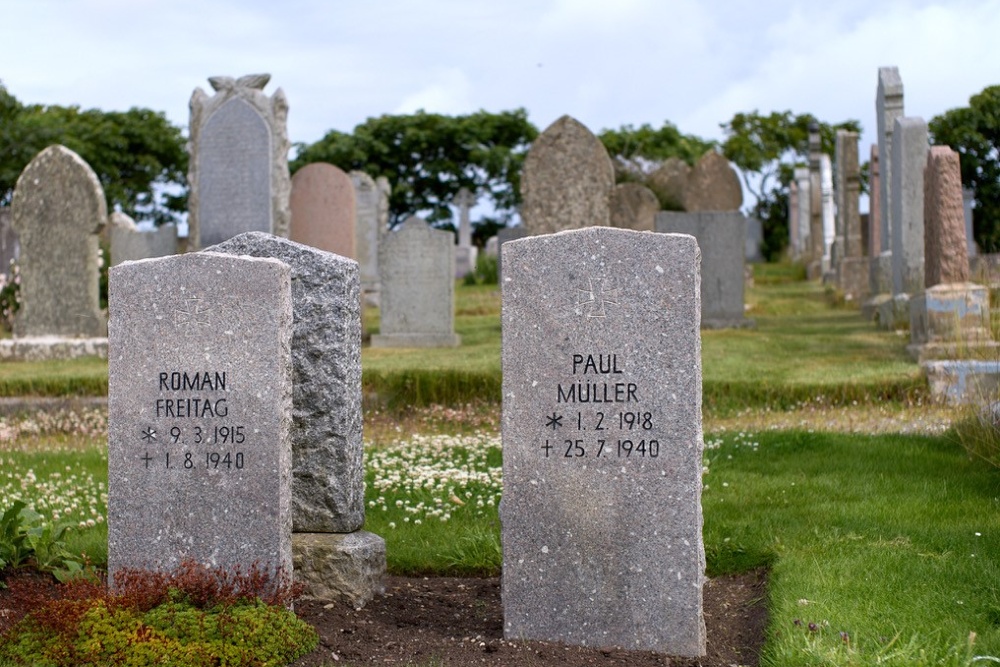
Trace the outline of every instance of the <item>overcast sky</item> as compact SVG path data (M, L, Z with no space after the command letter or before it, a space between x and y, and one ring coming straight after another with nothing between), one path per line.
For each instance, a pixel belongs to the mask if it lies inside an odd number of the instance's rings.
M674 123L683 133L721 139L720 125L742 110L811 112L828 123L857 118L863 125L861 155L864 160L875 131L874 100L879 66L898 66L904 85L906 115L926 118L968 103L968 97L1000 81L1000 0L835 0L831 2L763 0L473 0L0 0L3 29L0 39L0 80L19 101L121 111L137 105L164 112L173 123L187 128L190 93L212 75L273 74L266 93L281 87L290 101L289 134L292 142L315 142L331 129L349 132L368 117L423 110L448 114L527 108L530 120L541 129L563 114L570 114L595 131L625 125Z

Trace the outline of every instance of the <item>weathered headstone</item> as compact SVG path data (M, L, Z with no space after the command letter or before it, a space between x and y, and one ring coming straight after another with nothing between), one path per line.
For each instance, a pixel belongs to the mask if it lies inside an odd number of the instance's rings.
M503 246L509 241L525 237L529 235L522 225L512 227L506 227L499 229L497 234L498 244L497 267L498 282L502 285L502 274Z
M892 241L893 295L914 294L924 289L924 175L929 147L927 122L919 118L896 118L893 133L892 182Z
M110 580L122 568L169 570L188 559L211 566L248 569L255 564L291 574L290 441L292 379L290 354L292 311L289 267L277 260L195 253L126 263L110 269L108 564Z
M802 253L802 249L799 226L799 198L798 183L794 178L789 185L789 198L788 209L789 231L789 250L791 258L795 261L799 259Z
M805 167L795 167L794 172L794 179L797 184L798 202L798 216L799 241L801 251L800 258L807 261L811 251L812 243L810 235L811 231L811 182L809 169Z
M368 174L358 171L351 171L350 176L355 190L356 212L356 230L355 234L356 256L359 266L361 289L366 300L373 300L377 305L377 296L379 292L379 284L378 249L381 238L385 231L380 220L381 200L386 194Z
M881 173L878 155L878 144L871 145L869 169L870 173L869 214L868 255L873 258L877 257L881 251Z
M754 322L744 316L746 219L740 212L707 212L691 213L664 211L656 215L656 232L687 234L696 238L701 252L701 307L702 327L709 328L752 327Z
M986 287L969 282L969 265L963 208L961 173L958 153L946 146L934 146L928 151L924 177L924 211L925 291L910 298L911 343L908 347L911 356L920 361L931 359L954 359L961 352L970 356L996 358L997 344L990 339L989 291Z
M738 211L742 203L742 187L738 176L724 155L711 149L702 156L688 174L683 193L683 208L688 212L715 211Z
M296 242L352 259L356 257L356 237L357 223L354 186L350 177L338 167L325 163L311 163L298 170L292 177L290 203L291 217L289 238Z
M833 176L832 163L828 154L822 153L820 157L821 207L821 214L823 233L823 253L822 257L824 274L831 269L832 251L835 238L835 215L833 197Z
M880 173L880 231L881 249L883 253L892 251L893 205L894 196L892 191L894 166L893 157L893 148L895 121L904 115L903 85L897 67L881 67L878 71L878 81L876 102L878 147L878 154Z
M969 257L974 257L978 255L978 248L974 236L973 221L974 223L973 210L975 207L975 191L971 189L967 189L963 188L962 192L963 200L963 209Z
M355 261L305 245L259 232L250 231L207 250L231 255L275 258L290 266L294 326L291 345L293 387L292 396L292 492L293 554L297 581L306 585L306 597L325 599L343 598L360 607L381 590L385 567L385 542L380 536L361 530L364 520L364 483L361 396L361 330L359 269Z
M706 651L702 601L705 561L702 538L701 481L702 472L701 371L698 246L693 237L594 227L507 243L503 287L503 403L504 495L500 511L503 552L502 589L505 637L592 646L618 646L682 656L702 656Z
M823 189L821 156L822 156L819 127L817 123L813 122L809 126L808 130L809 214L809 234L810 244L808 248L807 276L811 279L820 278L822 271L822 261L825 254L824 248L825 242L823 219Z
M20 305L15 322L14 332L16 337L36 337L99 338L107 335L107 324L99 303L99 269L100 253L97 235L106 223L107 215L104 192L96 175L87 163L74 152L60 144L43 149L27 166L17 180L12 201L12 224L20 242Z
M593 226L608 226L610 217L609 210L611 191L614 186L614 169L604 146L584 125L569 116L562 116L540 134L534 141L525 159L521 176L521 191L523 202L521 209L522 224L529 234L544 234L569 229Z
M127 261L169 256L177 253L178 247L176 225L168 224L149 230L140 230L132 218L121 212L115 210L108 219L110 254L110 265L115 266Z
M836 271L837 283L847 299L859 303L870 293L869 258L865 256L867 249L867 233L863 233L863 228L859 211L860 183L860 172L858 154L858 133L842 130L837 130L835 152L837 181L836 185L837 245L838 249Z
M19 254L19 245L16 232L13 229L9 207L0 207L0 275L4 275L10 277L11 271L11 263L15 261Z
M663 205L670 210L683 210L684 191L691 169L689 165L682 159L673 157L668 159L656 170L647 177L646 184L657 196Z
M470 218L471 208L475 206L477 200L475 195L465 188L461 188L457 194L453 202L458 208L458 244L455 250L456 256L456 277L462 278L475 271L478 254L478 248L472 244L472 230Z
M260 231L288 237L290 216L289 201L290 183L287 156L290 147L286 126L288 103L280 88L269 98L262 90L271 77L267 74L245 76L235 80L230 77L210 77L209 81L216 93L210 97L200 87L195 90L190 101L189 148L189 250L197 250L248 231Z
M454 331L454 238L453 233L434 229L421 219L412 216L395 231L387 234L381 243L379 264L382 275L380 333L372 336L371 347L454 347L460 345L460 338Z
M639 183L631 182L617 184L612 191L610 207L610 226L639 231L654 231L655 215L660 211L659 201L656 195L647 187Z
M765 261L761 250L764 240L762 223L758 218L747 217L745 220L746 226L745 247L745 251L744 255L747 262L759 263Z

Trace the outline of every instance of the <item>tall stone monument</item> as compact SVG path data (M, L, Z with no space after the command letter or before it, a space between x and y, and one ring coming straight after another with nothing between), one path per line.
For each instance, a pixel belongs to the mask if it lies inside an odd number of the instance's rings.
M615 183L613 166L605 148L598 138L578 121L568 116L562 116L546 129L536 138L526 156L521 175L521 191L523 202L520 212L523 226L529 234L544 234L570 229L592 226L608 226L610 218L610 196Z
M702 605L705 563L701 503L702 451L699 249L692 236L603 228L592 228L509 241L505 249L502 318L504 496L500 511L503 552L502 589L505 637L512 640L546 640L586 646L618 646L682 656L703 656L707 650Z
M478 253L478 249L472 242L472 230L470 218L470 211L475 206L477 199L475 195L466 188L461 188L453 200L454 205L458 207L458 244L455 250L456 254L456 277L464 277L475 270Z
M800 247L800 258L808 264L812 246L811 233L811 182L809 169L805 167L795 167L794 172L794 180L797 185L798 203L798 235Z
M838 129L836 136L835 154L836 168L836 209L837 230L835 275L837 284L847 299L859 304L869 295L869 259L867 255L867 233L863 233L859 209L860 185L860 172L858 152L859 133Z
M268 73L235 78L221 76L210 77L209 82L216 93L210 97L200 87L195 90L190 100L189 153L189 250L197 250L249 231L261 231L285 237L289 234L290 212L289 202L290 184L287 156L290 147L286 126L288 102L281 88L269 98L262 90L271 77Z
M351 259L356 257L356 231L357 223L354 185L350 177L337 166L325 163L311 163L298 170L292 178L290 202L291 217L289 238L294 241Z
M230 569L238 566L247 572L254 564L291 575L291 460L292 382L291 363L292 309L289 267L277 260L227 256L211 253L193 253L127 263L111 268L109 283L110 334L108 424L108 568L110 581L121 568L171 570L185 560Z
M397 230L386 235L381 245L379 262L382 274L380 332L372 336L371 347L396 347L411 348L434 347L457 347L460 343L460 337L454 333L454 237L452 233L431 228L426 222L414 216L405 221Z
M907 347L911 356L921 362L931 359L955 359L961 356L981 358L987 351L989 359L996 360L998 346L991 338L989 292L986 287L969 282L969 262L965 232L960 165L958 153L946 146L933 146L927 154L924 185L924 214L925 290L910 299L911 344Z
M892 243L893 295L915 294L924 288L924 177L929 147L927 123L919 118L897 118L894 125L892 168Z
M384 190L366 173L359 171L353 171L349 174L354 188L356 207L356 229L355 233L356 251L356 259L359 265L361 291L366 303L377 305L380 286L378 259L378 250L380 241L386 230L380 212L383 208L381 200L388 197L388 192ZM384 182L385 178L379 177Z
M818 123L810 123L808 137L809 155L809 190L809 248L807 268L807 276L811 279L816 279L822 276L822 261L825 254L824 248L825 240L823 217L823 188L821 166L821 159L822 155L819 128Z
M788 208L789 230L789 252L793 261L798 261L802 253L802 249L799 226L799 194L797 181L793 178L789 185L789 199Z
M836 234L835 223L835 212L833 186L833 173L832 162L829 155L822 153L820 157L821 204L823 235L823 272L825 276L832 269L833 249Z
M101 338L107 336L107 323L99 302L99 267L100 255L98 235L107 222L106 200L99 179L87 163L74 152L62 145L52 145L40 152L25 168L16 183L12 201L12 225L20 242L20 306L14 324L15 337Z

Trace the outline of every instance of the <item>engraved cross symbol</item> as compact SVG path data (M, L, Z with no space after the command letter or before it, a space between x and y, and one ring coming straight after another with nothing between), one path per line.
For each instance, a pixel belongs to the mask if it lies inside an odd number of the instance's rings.
M186 326L185 331L185 335L189 336L196 335L198 327L209 327L211 324L209 316L210 312L208 308L200 297L189 297L182 306L176 309L175 323L179 326Z
M589 318L603 318L607 317L606 305L619 305L620 289L604 290L594 290L593 279L588 279L588 289L577 289L578 293L574 311Z

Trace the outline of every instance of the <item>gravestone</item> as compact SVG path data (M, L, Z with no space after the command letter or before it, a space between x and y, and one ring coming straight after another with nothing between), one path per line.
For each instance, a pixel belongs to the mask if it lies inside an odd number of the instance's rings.
M980 358L996 358L998 346L991 339L990 326L989 291L986 287L969 282L969 261L965 231L960 163L958 153L946 146L934 146L928 151L924 177L924 211L925 291L913 296L910 303L911 342L907 349L917 361L955 359L961 354Z
M698 244L691 236L593 228L522 239L506 244L507 275L502 286L504 495L500 510L503 549L502 592L505 637L510 640L544 640L576 645L649 650L680 656L704 656L706 649L702 602L705 560L702 538L701 481L702 472L701 371Z
M11 263L15 261L18 257L19 251L19 244L11 222L10 207L0 207L0 274L11 278Z
M377 297L379 290L378 246L385 229L380 225L380 199L386 194L369 175L360 171L351 171L350 176L355 191L356 213L356 229L355 233L356 253L359 269L361 289L366 301L374 301L373 305L377 305Z
M835 154L836 158L836 186L837 246L839 250L837 255L836 274L837 284L847 300L859 303L870 293L869 258L865 256L866 252L867 235L862 233L863 228L859 211L860 183L860 170L858 158L858 133L838 129L836 136Z
M685 161L679 158L673 157L668 159L647 177L646 184L657 196L661 203L671 210L683 210L684 191L691 169Z
M498 284L502 284L503 246L509 241L525 237L529 235L522 224L514 227L505 227L498 230L497 234L498 244L497 266Z
M544 234L569 229L593 226L608 226L610 218L610 196L615 183L612 163L602 143L582 124L569 116L562 116L540 134L534 141L525 159L521 176L521 191L523 202L520 213L523 225L529 234Z
M107 335L107 324L99 302L99 268L100 254L98 234L107 222L105 195L97 176L86 162L70 149L60 145L52 145L40 152L24 169L17 181L12 200L12 225L20 242L20 306L15 320L14 331L16 337L100 338Z
M478 248L472 244L472 230L470 218L471 208L475 206L477 200L475 195L465 188L461 188L455 197L454 203L458 208L458 244L455 250L456 256L456 278L462 278L475 271L478 252Z
M115 211L109 217L110 266L115 266L124 262L174 255L178 252L177 231L175 224L168 224L149 230L142 230L137 227L133 219L121 212Z
M765 261L761 249L764 240L762 223L759 219L748 217L744 219L746 224L745 247L745 251L744 255L747 262L758 263Z
M713 211L738 211L742 203L742 187L738 176L725 156L711 149L702 156L688 174L684 187L682 203L685 211L690 212Z
M744 304L746 219L740 212L706 212L692 213L663 211L656 215L656 232L687 234L696 238L701 252L701 309L702 327L712 329L716 328L753 327L754 321L746 318Z
M975 207L975 191L971 189L967 189L963 188L962 192L963 200L963 209L969 257L974 257L978 255L978 248L974 238L973 217L973 210Z
M869 171L870 175L869 212L868 256L876 258L881 251L881 200L880 196L881 186L881 173L878 155L878 145L872 144L870 152L870 162Z
M110 269L109 289L110 331L108 426L108 580L123 568L171 570L187 559L210 566L247 571L255 564L291 575L290 440L292 380L291 363L292 310L289 266L276 260L226 256L212 253L194 253L127 263Z
M610 206L610 226L614 227L639 231L654 231L655 215L660 211L659 201L656 195L647 187L639 183L631 182L617 184L612 191Z
M878 81L876 99L879 181L878 206L879 218L871 223L878 228L879 251L877 256L873 255L870 267L870 285L872 297L866 304L864 312L876 318L880 327L893 328L896 323L897 308L888 304L895 292L893 249L894 209L894 173L893 150L895 121L903 116L903 86L897 67L883 67L878 69Z
M356 257L356 235L357 223L354 186L350 177L338 167L324 163L311 163L298 170L292 178L290 202L291 217L289 238L296 242L352 259Z
M320 599L345 598L355 606L363 605L381 590L385 566L385 546L383 538L362 530L364 519L364 481L361 402L361 329L359 269L355 261L309 246L259 232L250 231L207 250L230 255L275 258L291 268L291 289L294 326L291 345L292 367L292 496L293 554L297 581L307 584L306 596Z
M798 261L802 253L799 225L799 199L798 184L794 177L789 184L788 218L789 222L789 251L793 261Z
M892 185L892 241L893 295L914 294L924 289L924 175L929 147L927 123L921 118L896 118L893 132Z
M810 243L807 254L807 277L812 280L821 277L822 271L822 261L825 254L824 248L825 237L823 219L823 189L821 156L822 156L819 127L817 123L813 122L808 127L808 145L809 149L808 158L809 198L809 235Z
M387 234L381 243L379 264L382 275L380 333L372 336L371 347L404 347L413 348L436 347L457 347L460 343L460 337L454 333L454 239L453 233L434 229L418 217L410 217L395 231Z
M234 78L220 76L210 77L209 82L216 93L209 97L200 87L195 90L190 101L189 148L189 250L197 250L248 231L261 231L288 237L290 216L289 201L290 184L287 156L290 147L286 126L288 102L280 88L270 98L262 91L271 75L260 74Z
M835 216L833 196L833 178L832 163L828 154L822 153L820 158L821 204L821 208L823 235L823 268L824 274L832 268L832 251L835 238Z
M797 185L798 201L798 218L799 239L801 251L800 259L807 259L811 250L810 226L811 216L811 188L810 173L808 167L796 167L793 172L795 181Z

